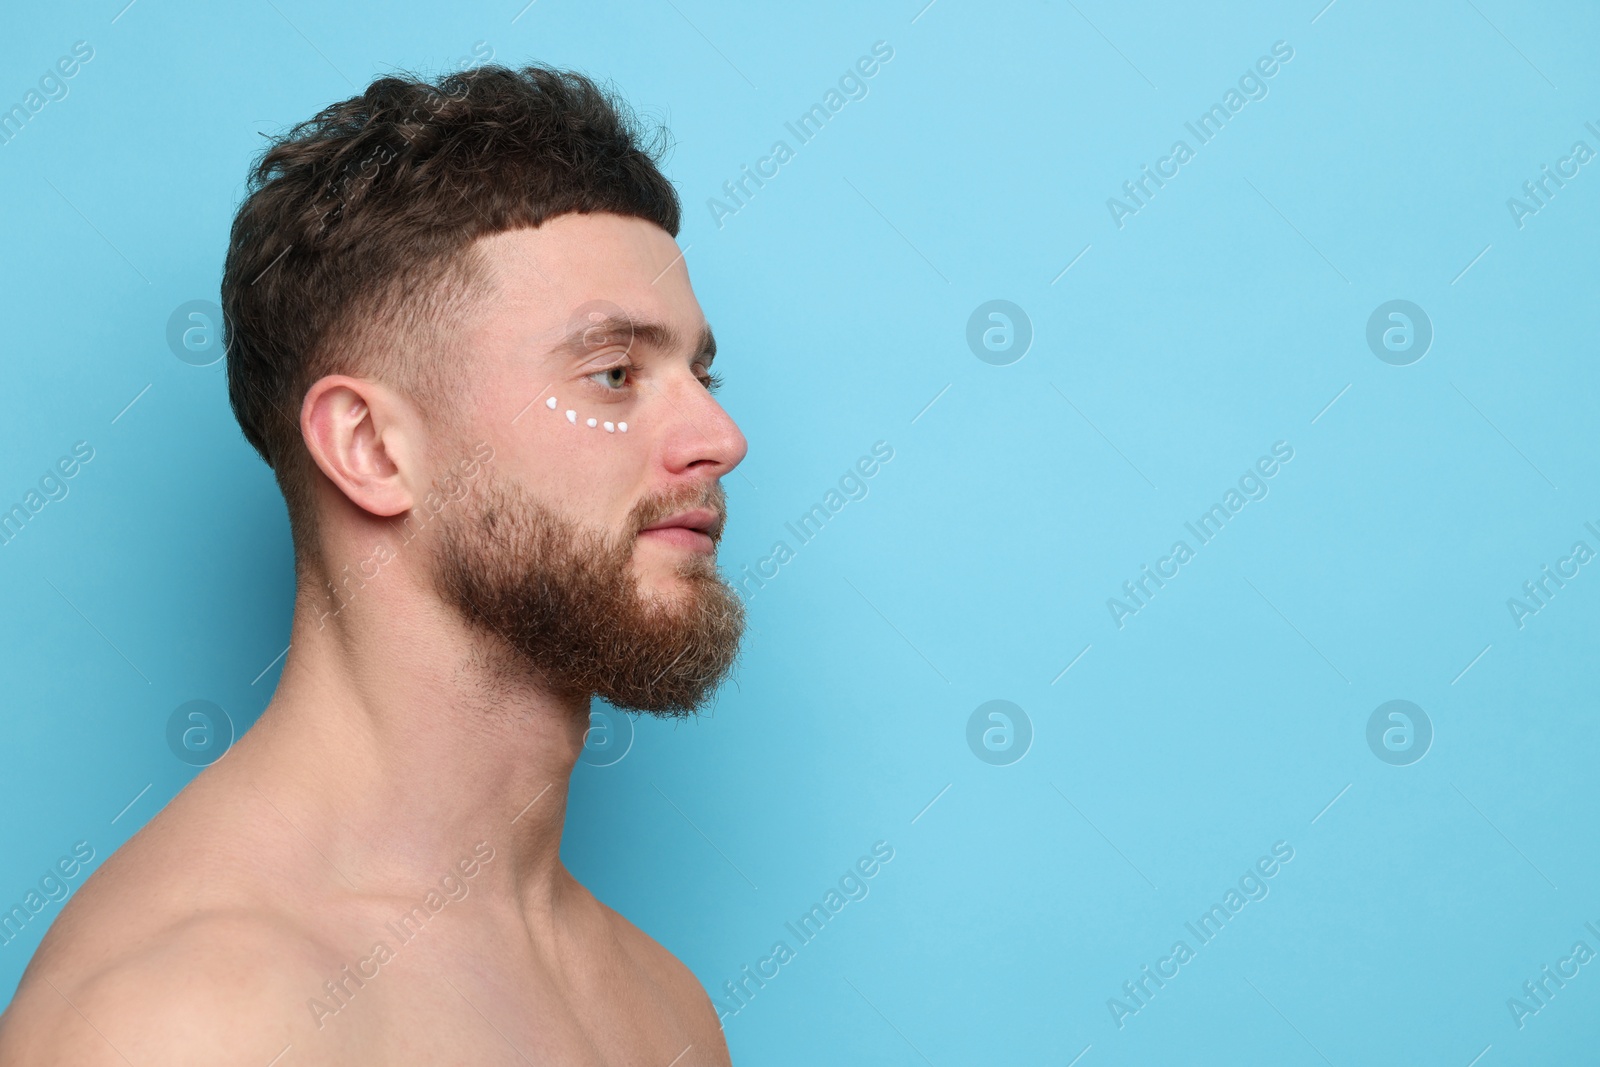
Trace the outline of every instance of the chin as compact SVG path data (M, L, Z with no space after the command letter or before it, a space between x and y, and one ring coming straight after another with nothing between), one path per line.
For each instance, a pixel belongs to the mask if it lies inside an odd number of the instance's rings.
M699 555L667 559L662 558L640 561L635 568L636 588L641 596L653 600L681 603L696 597L704 588L708 580L716 580L718 575L715 555Z
M643 583L660 582L665 585L678 577L694 577L715 573L718 556L714 550L707 552L691 552L670 546L648 544L641 545L634 555L633 568L637 580Z
M714 569L714 563L708 560L703 564L696 563L654 566L646 569L637 581L638 591L647 596L666 597L674 599L682 599L693 591L703 579L702 568L707 571Z

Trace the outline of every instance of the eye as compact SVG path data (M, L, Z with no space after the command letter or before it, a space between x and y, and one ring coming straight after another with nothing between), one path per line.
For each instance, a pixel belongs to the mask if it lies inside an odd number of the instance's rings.
M587 377L609 391L621 391L628 385L628 373L632 369L630 364L620 364L591 373Z
M592 372L585 376L606 391L617 393L624 391L631 385L630 374L635 368L631 363L623 363ZM722 378L703 366L695 366L695 377L708 392L715 392L722 384Z

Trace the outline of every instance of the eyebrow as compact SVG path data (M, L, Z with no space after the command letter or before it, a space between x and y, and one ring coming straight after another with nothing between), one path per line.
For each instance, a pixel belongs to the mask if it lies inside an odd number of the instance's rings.
M613 315L575 329L556 345L553 352L580 355L632 336L632 344L640 344L661 352L677 351L684 347L681 336L674 328L663 322L648 320L634 320L626 316ZM717 348L713 332L708 323L702 326L693 357L708 368L715 359Z

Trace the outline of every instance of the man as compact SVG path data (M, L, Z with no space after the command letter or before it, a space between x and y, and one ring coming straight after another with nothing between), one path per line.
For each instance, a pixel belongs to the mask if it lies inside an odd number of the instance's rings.
M685 1067L729 1062L710 999L680 961L578 885L559 860L567 788L596 694L621 707L682 716L705 702L733 663L743 620L739 601L714 567L725 512L719 480L744 458L746 440L711 395L714 345L675 242L680 204L627 111L582 76L547 69L486 66L430 84L388 77L294 129L263 155L235 222L223 280L230 398L245 435L272 467L287 502L298 572L292 642L277 691L256 726L95 873L49 931L0 1026L0 1063L21 1065L632 1064Z

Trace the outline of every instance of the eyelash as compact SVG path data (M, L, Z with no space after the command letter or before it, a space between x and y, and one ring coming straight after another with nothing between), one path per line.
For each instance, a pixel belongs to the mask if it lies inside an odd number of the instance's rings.
M590 373L587 377L597 383L603 391L614 392L622 392L621 387L612 387L601 380L601 376L608 375L618 370L631 371L635 369L631 362L623 362ZM707 390L712 393L716 392L722 383L722 378L718 375L707 370L703 377L696 375Z

